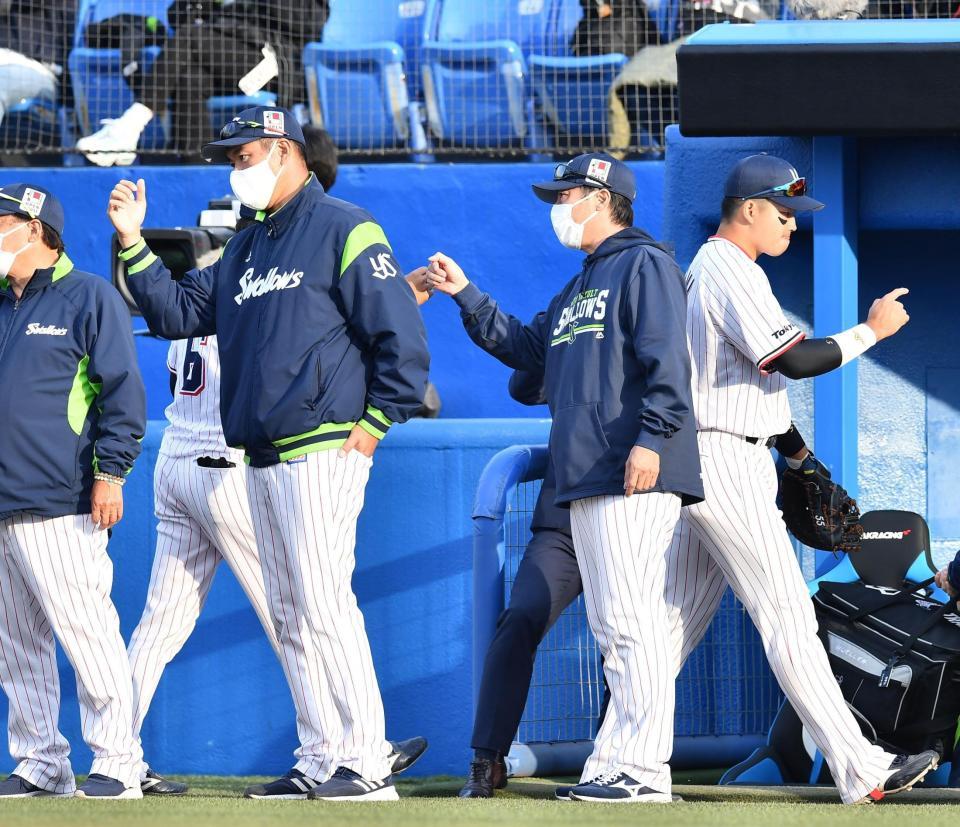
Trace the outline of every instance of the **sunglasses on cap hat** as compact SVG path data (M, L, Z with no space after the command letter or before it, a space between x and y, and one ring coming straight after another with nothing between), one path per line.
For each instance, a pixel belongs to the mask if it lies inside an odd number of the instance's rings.
M267 130L267 126L259 122L234 118L221 129L219 137L222 140L232 138L247 129L260 129ZM278 130L272 126L269 131L279 137L290 137L288 132Z
M555 168L554 173L554 180L559 181L573 181L580 182L584 185L599 188L604 188L609 187L607 183L599 179L577 170L571 169L569 163L558 163Z
M793 181L752 194L748 196L743 196L740 200L747 200L755 198L762 198L772 196L801 197L806 194L806 181L804 177L799 177Z

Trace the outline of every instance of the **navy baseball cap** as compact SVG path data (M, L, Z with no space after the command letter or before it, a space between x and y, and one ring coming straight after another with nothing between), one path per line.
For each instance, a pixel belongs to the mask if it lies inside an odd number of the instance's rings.
M242 111L221 129L219 140L208 143L201 148L201 155L207 162L228 163L227 151L235 147L243 145L262 138L287 138L305 146L305 139L300 125L295 116L288 110L282 108L265 106L257 106Z
M15 183L0 187L0 214L11 214L20 215L30 219L37 219L50 227L62 236L64 228L64 214L62 206L58 199L48 190L34 185L22 183Z
M824 204L808 196L806 181L790 163L778 157L765 154L758 154L743 159L737 163L727 178L724 192L725 196L740 199L763 198L783 207L797 212L816 211L823 208Z
M604 188L621 195L633 202L636 196L636 182L634 174L627 165L605 153L586 153L578 156L566 163L561 163L556 166L553 180L534 184L533 189L538 198L550 204L555 203L559 192L579 187Z

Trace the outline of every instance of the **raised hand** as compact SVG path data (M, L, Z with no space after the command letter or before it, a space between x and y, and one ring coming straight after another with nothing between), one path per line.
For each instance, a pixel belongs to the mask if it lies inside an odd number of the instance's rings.
M910 318L899 298L909 293L908 288L900 287L875 300L871 306L866 323L874 332L878 341L893 335L901 329Z
M108 205L107 214L117 233L122 247L127 248L137 243L141 237L141 228L145 219L147 203L145 181L141 178L135 183L128 180L121 180L111 192Z

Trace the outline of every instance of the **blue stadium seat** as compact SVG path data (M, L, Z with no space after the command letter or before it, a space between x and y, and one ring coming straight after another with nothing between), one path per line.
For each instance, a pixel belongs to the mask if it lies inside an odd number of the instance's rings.
M527 135L528 100L526 54L544 52L552 41L549 27L553 0L431 0L428 9L427 31L436 38L424 44L424 88L428 117L432 132L445 142L461 146L498 146L522 141Z
M627 57L621 53L586 57L569 56L569 44L577 25L582 17L582 8L578 0L554 0L549 22L553 32L556 55L534 54L527 57L533 90L543 117L561 133L602 145L606 145L607 123L607 96L613 81L627 62Z
M73 49L68 60L80 133L86 135L98 129L102 120L116 117L134 102L134 97L123 76L121 52L117 49L93 49L84 45L84 31L87 25L124 13L155 17L166 26L169 0L82 0L79 7ZM161 119L156 117L147 127L140 142L140 149L152 149L161 147L166 143ZM159 47L147 47L143 52L140 61L140 71L146 71L160 53Z
M422 24L426 3L422 0L331 0L330 16L324 29L322 43L307 44L303 58L312 121L328 131L341 149L375 149L409 145L417 150L425 147L418 119L411 106L407 83L405 50L399 41L414 45L415 54L423 35Z
M121 53L119 49L94 49L86 47L73 48L68 60L80 133L85 136L98 129L102 120L116 117L135 102L134 96L123 76ZM161 118L154 118L144 132L139 145L140 149L154 149L164 147L165 137ZM142 53L140 61L141 71L148 69L161 51L158 47L147 47Z
M8 108L0 126L0 146L28 150L34 150L70 144L64 131L65 123L64 114L53 99L44 97L37 97L22 100Z
M225 124L245 109L257 106L276 106L277 99L275 94L262 91L249 96L239 95L215 96L207 99L206 105L211 129L211 135L217 135Z
M122 75L121 55L119 50L88 48L84 43L84 29L88 25L125 13L156 17L169 31L167 12L171 0L84 0L80 6L73 50L69 58L69 63L80 130L85 135L99 128L101 120L117 116L133 103L134 97ZM224 123L246 108L258 105L276 105L276 97L274 93L260 92L251 96L238 94L212 97L206 103L213 135L217 133ZM148 126L139 144L141 149L162 148L166 142L163 119L155 118ZM149 47L143 50L140 62L140 72L146 71L160 53L159 47Z
M651 0L647 5L648 14L657 25L662 42L669 42L677 38L680 33L680 24L682 0Z

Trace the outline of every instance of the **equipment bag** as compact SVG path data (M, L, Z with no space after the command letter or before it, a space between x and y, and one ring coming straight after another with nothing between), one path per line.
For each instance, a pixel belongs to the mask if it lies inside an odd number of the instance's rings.
M926 596L932 579L900 589L867 585L861 581L842 583L823 582L813 598L821 637L845 699L872 726L878 740L895 746L901 751L914 753L938 744L952 745L960 709L960 616L953 601L943 604Z

